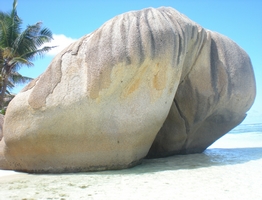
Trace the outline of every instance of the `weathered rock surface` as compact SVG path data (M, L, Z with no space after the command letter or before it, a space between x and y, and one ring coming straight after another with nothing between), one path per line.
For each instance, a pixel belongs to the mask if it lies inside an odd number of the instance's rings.
M160 157L178 154L199 153L203 152L210 145L244 120L247 111L253 103L255 96L255 81L252 66L248 55L236 44L229 39L217 33L208 31L203 47L191 70L180 82L173 103L166 121L157 135L155 140L149 152L148 157Z
M5 119L3 132L4 136L0 144L0 168L34 172L57 172L98 170L126 168L136 164L148 154L148 158L183 153L201 152L209 145L243 120L255 97L255 88L254 77L250 60L243 50L227 38L221 35L206 30L172 8L161 8L157 9L150 8L117 16L92 33L83 37L56 56L45 72L31 83L12 100L8 107Z

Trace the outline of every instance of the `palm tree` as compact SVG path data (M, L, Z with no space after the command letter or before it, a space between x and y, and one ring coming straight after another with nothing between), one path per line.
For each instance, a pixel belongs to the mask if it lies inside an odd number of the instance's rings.
M16 87L15 86L15 85L20 84L25 84L33 80L32 78L23 76L17 72L12 72L9 77L9 80L7 86L6 93L4 97L2 107L0 109L0 114L3 114L4 116L7 107L9 103L9 102L16 96L9 91ZM2 88L2 85L0 85L0 88ZM0 84L2 83L0 80ZM0 76L1 78L1 74Z
M15 86L15 84L20 82L24 83L30 81L32 78L24 77L17 72L24 64L29 67L35 65L31 62L38 56L42 56L54 47L42 46L46 43L52 41L52 32L46 28L42 28L42 23L38 22L33 25L28 25L26 29L21 32L22 20L18 17L16 8L17 6L17 0L14 0L13 5L13 10L9 13L5 13L0 11L0 108L3 108L5 101L5 96L10 94L8 90Z

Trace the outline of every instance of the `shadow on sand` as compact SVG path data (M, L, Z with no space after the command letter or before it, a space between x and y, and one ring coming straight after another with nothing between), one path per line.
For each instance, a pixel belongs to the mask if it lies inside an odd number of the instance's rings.
M56 176L61 176L84 175L106 175L129 174L142 174L158 172L170 170L188 170L192 169L205 168L215 166L233 165L238 164L243 164L248 162L254 160L262 159L262 147L255 147L253 148L227 148L229 149L219 148L208 149L203 153L199 154L179 155L162 158L152 159L144 159L141 164L129 169L92 172L67 173L61 174L37 174L39 176L45 176L49 177ZM25 175L28 173L21 173L21 175ZM30 174L34 176L35 174Z
M108 171L94 172L94 173L103 175L108 174L119 174L117 173L126 174L135 174L156 172L168 170L177 170L194 169L215 166L229 165L242 164L253 160L257 160L262 158L262 150L261 146L256 148L237 148L223 149L221 148L207 149L204 153L198 154L180 155L163 158L151 159L143 159L142 164L129 169L119 170L112 171Z

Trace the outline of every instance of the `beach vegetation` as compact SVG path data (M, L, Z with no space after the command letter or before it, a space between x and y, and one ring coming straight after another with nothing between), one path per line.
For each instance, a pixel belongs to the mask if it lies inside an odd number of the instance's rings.
M24 76L19 73L19 69L24 66L30 67L34 66L33 62L36 57L42 56L53 48L55 47L50 46L46 46L44 45L52 40L52 32L47 28L42 28L42 22L38 22L32 25L28 25L23 31L22 28L22 19L18 16L17 11L17 0L13 0L13 7L11 11L7 13L0 10L0 108L0 112L4 114L6 107L10 101L14 96L10 91L18 84L27 83L32 80L32 78Z

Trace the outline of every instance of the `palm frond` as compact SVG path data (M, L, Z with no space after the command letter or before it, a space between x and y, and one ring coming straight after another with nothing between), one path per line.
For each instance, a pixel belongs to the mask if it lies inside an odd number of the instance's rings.
M14 0L13 5L13 10L16 10L17 4L17 0Z
M22 65L33 66L33 63L32 63L28 60L21 57L13 57L8 63L8 65L14 67L16 65Z
M0 12L0 46L3 47L11 47L13 44L13 42L15 39L20 33L21 29L22 21L17 15L17 14L16 10L12 10L11 13L8 13Z
M16 9L18 0L13 0L13 6L12 11L8 13L0 12L0 106L3 107L4 95L7 95L11 93L6 89L12 88L16 86L16 84L22 84L27 83L33 79L23 76L17 72L21 67L25 65L30 67L34 65L32 61L38 56L42 57L42 56L53 48L55 47L50 46L43 46L48 42L52 41L52 32L46 28L42 28L42 22L38 22L33 25L28 25L24 31L21 31L22 21L19 17Z
M13 72L15 73L11 73L11 75L9 77L9 82L12 83L13 87L14 86L18 84L25 84L33 80L32 78L23 76L17 72Z
M44 28L40 30L36 38L35 39L35 43L38 48L42 46L44 44L51 41L53 39L52 34L52 33L49 29L45 28Z
M43 55L51 50L51 49L57 47L55 46L48 47L46 46L40 49L35 50L30 52L26 52L25 54L20 57L22 57L28 60L28 61L32 61L37 56L43 57Z
M52 40L52 32L48 29L47 28L41 29L42 22L39 22L35 24L27 27L16 39L14 43L15 54L16 53L18 53L20 55L25 55L28 53L37 51L44 43L49 42ZM49 49L45 49L45 52L49 51L47 50Z
M9 29L8 27L10 26L7 19L9 17L6 13L2 13L1 11L0 16L0 46L3 47L8 46L8 29Z

